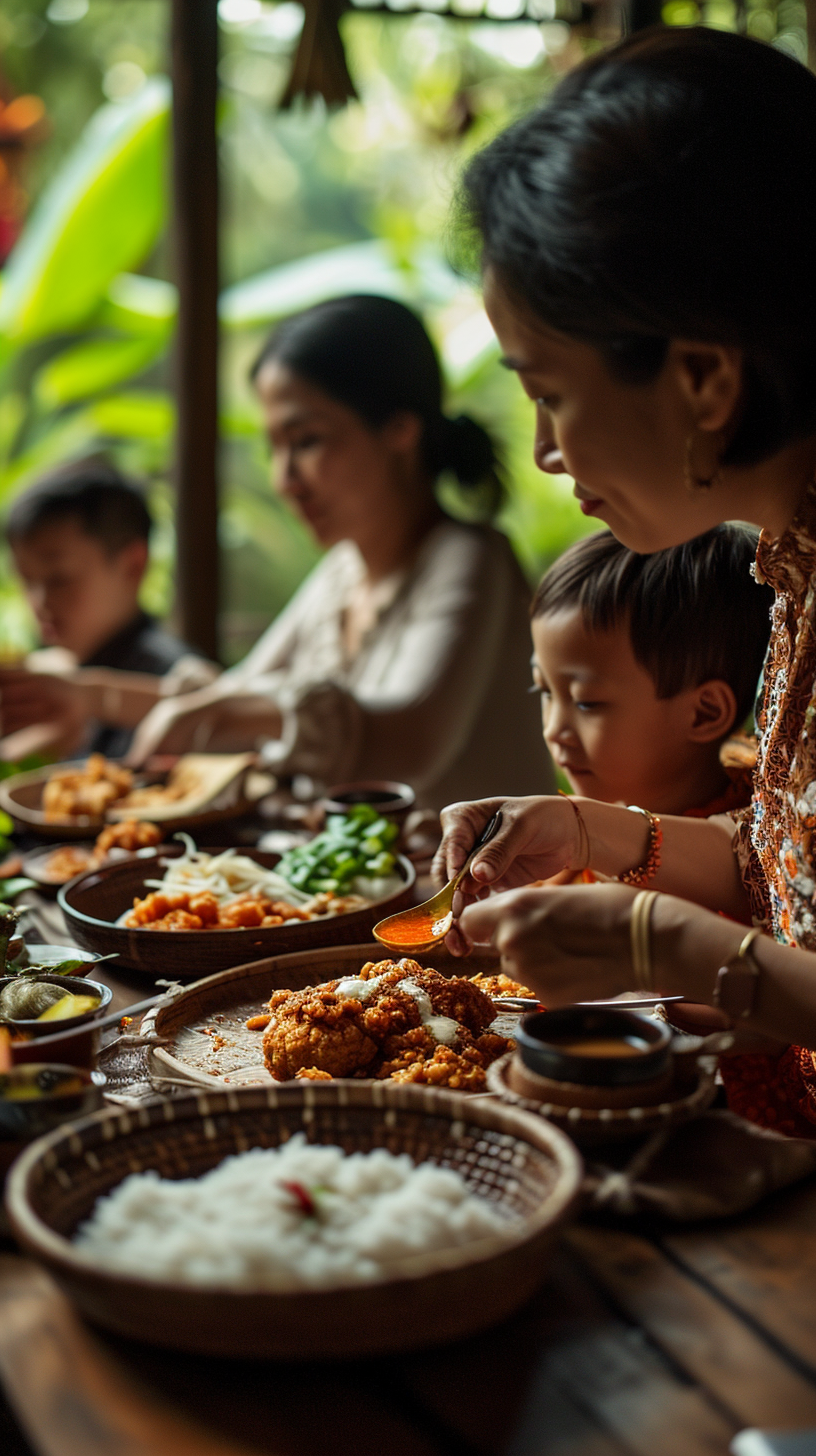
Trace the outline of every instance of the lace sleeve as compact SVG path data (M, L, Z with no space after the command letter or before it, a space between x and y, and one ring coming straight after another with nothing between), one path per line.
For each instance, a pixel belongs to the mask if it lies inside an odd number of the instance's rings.
M735 825L733 848L737 859L740 875L749 897L753 924L768 929L771 923L771 907L767 880L752 841L751 834L755 805L751 804L745 808L731 812L729 816Z

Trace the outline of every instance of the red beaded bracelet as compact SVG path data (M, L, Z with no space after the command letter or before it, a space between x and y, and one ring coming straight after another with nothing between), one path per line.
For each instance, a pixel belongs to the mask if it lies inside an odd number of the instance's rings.
M619 882L635 887L642 888L655 876L661 865L661 850L663 835L660 818L649 811L636 806L628 806L632 812L638 812L647 819L649 826L649 837L646 856L642 864L618 875Z

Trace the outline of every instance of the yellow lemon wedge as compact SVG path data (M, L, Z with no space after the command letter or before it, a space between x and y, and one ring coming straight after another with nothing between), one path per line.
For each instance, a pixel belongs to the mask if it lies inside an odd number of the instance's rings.
M37 1021L56 1021L73 1018L90 1012L99 1005L99 997L94 995L66 993L61 999L49 1007L37 1017Z

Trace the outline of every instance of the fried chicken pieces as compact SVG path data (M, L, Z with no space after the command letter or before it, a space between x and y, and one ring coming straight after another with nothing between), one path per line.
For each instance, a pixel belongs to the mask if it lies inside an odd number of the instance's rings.
M355 979L335 980L300 991L275 991L269 1002L270 1019L263 1040L265 1065L276 1080L363 1077L421 1083L458 1090L479 1091L486 1085L485 1068L510 1047L507 1039L487 1031L496 1014L491 1001L473 982L463 978L447 978L408 959L365 964Z
M101 754L91 753L83 769L74 768L58 769L51 774L43 789L42 805L46 820L52 822L73 818L102 818L108 808L122 799L132 788L133 776L130 771L105 759Z

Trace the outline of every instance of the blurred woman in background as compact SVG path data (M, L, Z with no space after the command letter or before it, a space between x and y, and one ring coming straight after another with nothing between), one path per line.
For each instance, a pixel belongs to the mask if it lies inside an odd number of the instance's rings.
M216 678L198 662L185 659L162 683L110 673L105 683L84 681L80 670L67 681L6 674L2 685L3 732L56 714L80 723L90 716L137 728L130 760L139 764L153 751L263 749L265 762L281 777L303 772L322 784L379 776L406 780L429 807L488 792L499 774L519 794L545 791L553 782L529 685L528 588L506 538L487 523L502 501L497 459L490 436L469 417L449 418L442 410L442 379L433 346L418 318L403 305L380 296L349 296L320 304L284 322L271 337L252 371L273 453L275 484L328 552L244 661ZM442 475L458 483L465 513L486 523L466 524L446 514L436 492Z

